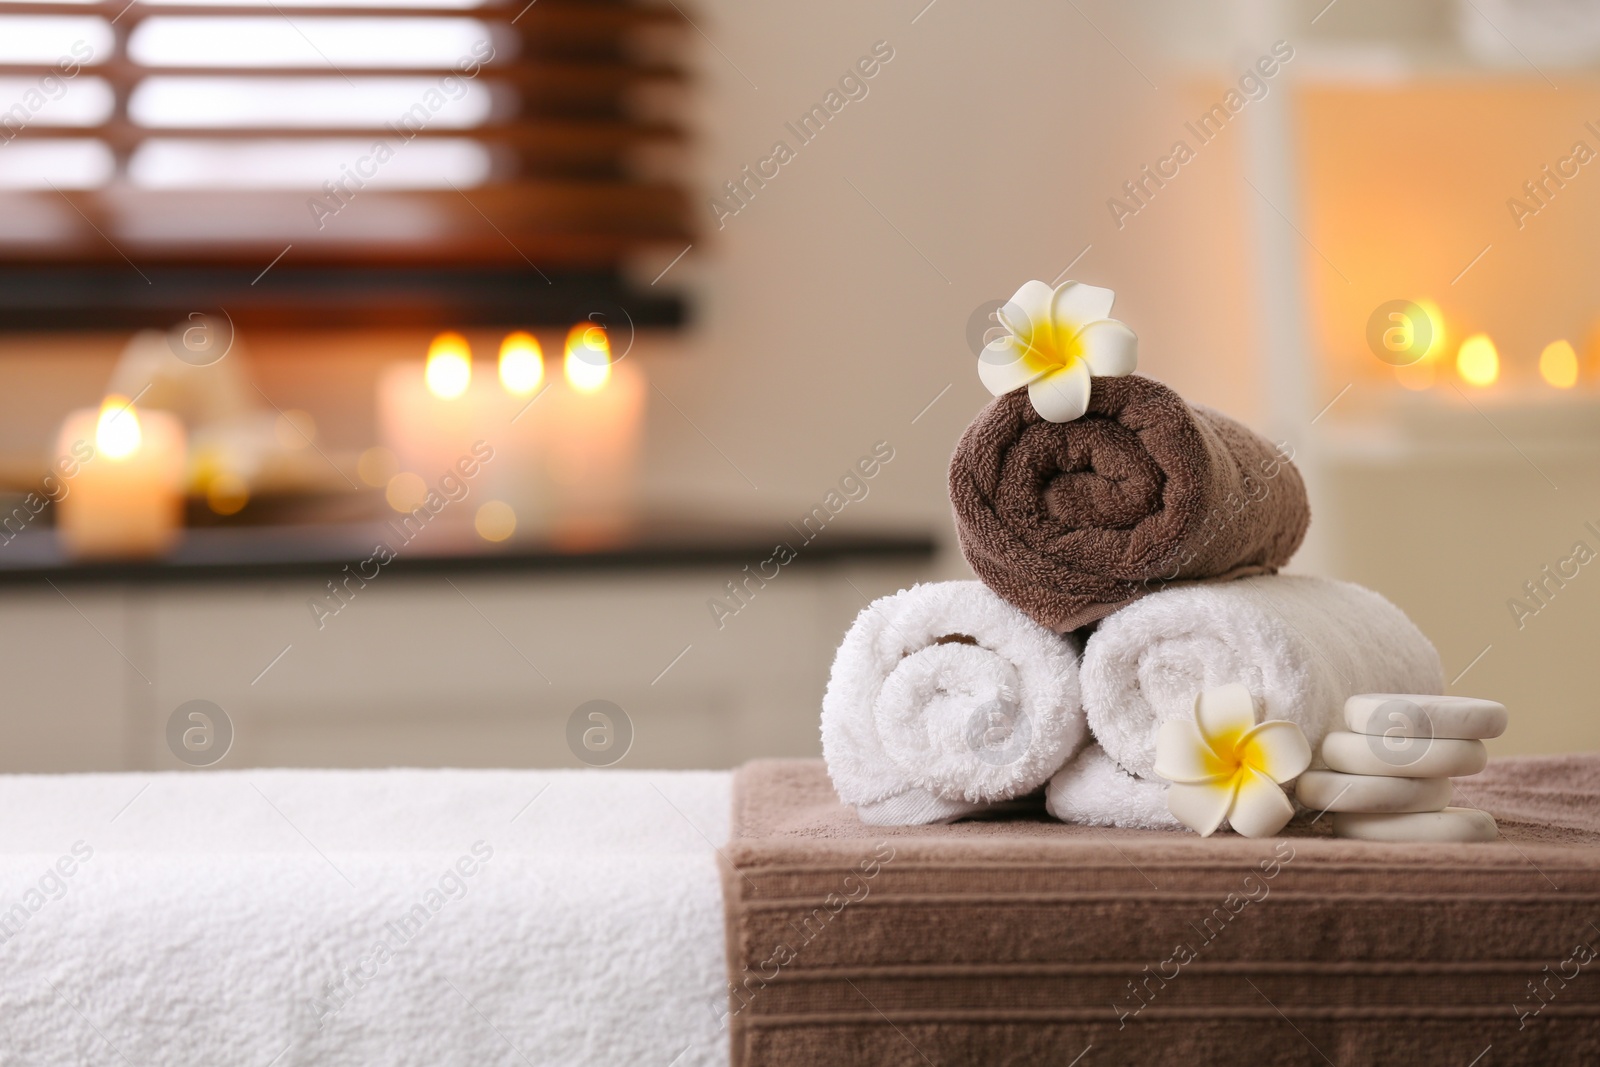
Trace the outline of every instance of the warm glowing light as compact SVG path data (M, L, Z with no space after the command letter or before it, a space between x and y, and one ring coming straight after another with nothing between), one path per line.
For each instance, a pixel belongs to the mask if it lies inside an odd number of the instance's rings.
M454 399L465 393L471 381L471 356L469 344L459 333L447 332L439 334L430 345L425 366L425 379L427 387L432 394L441 399Z
M1561 389L1571 388L1577 383L1579 372L1578 357L1572 345L1564 339L1549 343L1542 351L1539 362L1540 374L1548 384Z
M1431 331L1431 339L1428 348L1422 355L1421 361L1431 362L1444 352L1446 341L1446 326L1442 311L1436 303L1429 299L1423 298L1415 301L1416 306L1423 311L1429 320ZM1431 374L1429 379L1431 384Z
M96 431L96 449L111 460L124 460L137 451L141 443L142 435L137 415L130 401L123 397L113 395L105 398L98 419Z
M573 326L566 337L564 371L568 383L578 392L589 393L597 391L605 385L611 376L611 355L609 341L604 328L588 323Z
M403 471L394 475L388 482L385 495L387 503L397 512L408 513L422 505L427 495L428 489L426 484L420 476L412 472Z
M209 481L206 491L207 506L215 513L224 516L236 514L244 508L249 500L248 486L239 476L227 472L216 475Z
M518 331L507 335L502 342L499 357L499 376L504 388L513 395L522 396L530 395L538 389L544 377L543 353L538 340L529 333Z
M1486 387L1494 383L1499 374L1499 357L1492 340L1485 334L1479 333L1471 336L1463 341L1457 355L1456 368L1462 379L1474 386Z
M474 524L477 533L486 540L493 542L503 541L510 537L516 526L516 516L514 511L507 503L497 500L489 500L478 508L475 515Z

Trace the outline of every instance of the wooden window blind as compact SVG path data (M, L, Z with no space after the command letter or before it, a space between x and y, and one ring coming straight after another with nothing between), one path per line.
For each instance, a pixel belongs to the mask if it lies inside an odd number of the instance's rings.
M283 325L450 322L469 324L570 321L599 300L623 303L640 322L674 322L682 312L673 298L639 296L626 282L628 264L645 249L675 254L691 242L691 209L681 178L687 139L680 117L687 76L680 62L686 20L677 8L609 0L56 0L0 0L0 328L167 324L195 311L224 307L233 319Z

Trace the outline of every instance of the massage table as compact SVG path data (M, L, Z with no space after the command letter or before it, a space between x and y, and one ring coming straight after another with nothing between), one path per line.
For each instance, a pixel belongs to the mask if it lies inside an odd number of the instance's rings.
M1456 804L1480 805L1500 819L1501 840L1473 845L1384 845L1332 838L1328 818L1301 817L1279 839L1098 828L1054 822L1035 807L936 827L866 827L836 797L816 761L760 761L737 771L724 883L728 903L731 1055L734 1067L965 1064L1000 1067L1130 1064L1328 1066L1387 1064L1489 1067L1600 1062L1600 756L1498 759L1481 775L1456 782Z
M835 798L819 761L759 761L734 772L560 771L262 771L0 777L0 1056L24 1064L387 1065L984 1065L1437 1063L1481 1067L1595 1062L1600 1055L1600 960L1583 961L1578 945L1600 946L1600 760L1590 756L1498 760L1457 794L1499 816L1505 838L1490 845L1416 848L1339 841L1303 818L1281 840L1096 829L1053 823L1028 805L943 827L866 828Z
M727 1063L727 1036L713 1011L726 1001L717 849L728 833L729 776L726 772L472 771L262 771L0 777L0 1063L237 1067L468 1067L589 1064L700 1067Z

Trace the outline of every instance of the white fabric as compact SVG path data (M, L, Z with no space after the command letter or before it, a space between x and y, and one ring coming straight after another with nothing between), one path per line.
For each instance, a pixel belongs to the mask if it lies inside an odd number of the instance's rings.
M1238 681L1248 688L1263 718L1297 722L1315 754L1328 731L1342 728L1344 700L1365 692L1439 693L1443 687L1442 665L1431 643L1398 608L1378 594L1354 584L1316 577L1279 575L1172 588L1142 598L1105 619L1087 641L1080 679L1090 728L1109 760L1128 773L1115 777L1093 763L1067 767L1051 791L1056 804L1075 813L1075 821L1132 826L1150 825L1150 789L1165 793L1166 784L1154 776L1156 736L1163 721L1190 717L1199 691Z
M7 1062L38 1064L203 1064L227 1067L639 1064L725 1065L726 976L716 849L727 837L729 774L709 772L393 771L269 771L0 777L0 1034Z
M1087 736L1078 690L1078 648L1072 639L1041 627L976 580L922 584L878 600L860 613L838 649L822 707L823 753L837 793L867 823L881 825L942 821L1025 794L1042 785L1082 744Z
M928 790L918 788L895 794L883 800L861 804L858 809L858 815L862 822L871 825L917 825L952 822L986 807L988 805L940 797Z
M1090 825L1148 829L1178 829L1182 826L1167 808L1166 784L1158 780L1136 778L1113 762L1098 744L1091 744L1052 777L1047 787L1046 806L1050 814L1063 821Z

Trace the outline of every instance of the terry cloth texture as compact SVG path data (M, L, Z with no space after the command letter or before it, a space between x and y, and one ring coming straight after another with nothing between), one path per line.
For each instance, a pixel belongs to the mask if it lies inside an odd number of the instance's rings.
M1052 777L1046 789L1046 809L1061 821L1098 826L1114 826L1149 829L1179 829L1182 825L1169 809L1167 802L1167 784L1164 780L1135 777L1111 760L1099 744L1090 744Z
M667 1067L723 1067L727 1040L714 1010L726 998L718 851L726 839L732 777L729 772L548 770L264 770L0 776L0 957L3 974L0 1062L38 1067L445 1067Z
M821 732L825 759L838 795L857 807L863 822L891 825L945 821L1033 791L1044 784L1084 742L1087 732L1078 689L1078 643L1040 626L978 581L923 583L873 602L859 614L838 649L822 705Z
M1094 622L1138 598L1175 581L1217 581L1274 571L1287 563L1303 539L1311 516L1299 471L1270 442L1223 414L1188 404L1164 384L1137 376L1093 379L1089 408L1081 419L1061 424L1045 421L1034 410L1024 389L992 400L965 431L951 461L949 489L962 551L978 577L1041 624L1062 632Z
M762 761L736 771L730 843L723 856L730 986L727 1020L734 1067L980 1064L992 1067L1069 1064L1092 1044L1085 1064L1272 1064L1279 1067L1373 1064L1469 1064L1490 1045L1495 1066L1595 1063L1600 1057L1600 983L1578 945L1600 948L1600 934L1590 925L1600 906L1600 756L1498 759L1483 779L1468 779L1457 800L1485 797L1504 838L1486 844L1386 844L1333 839L1326 820L1292 823L1285 838L1263 839L1075 826L1034 815L918 827L868 827L834 796L821 761Z
M1349 695L1376 692L1434 694L1443 690L1442 666L1432 644L1399 608L1377 593L1355 584L1317 577L1282 575L1255 577L1224 584L1169 589L1146 598L1104 621L1088 640L1080 678L1090 729L1109 757L1133 775L1152 778L1157 734L1165 720L1192 716L1195 697L1203 690L1231 683L1243 684L1254 698L1260 719L1286 719L1299 724L1315 754L1330 729L1344 729L1343 706Z

